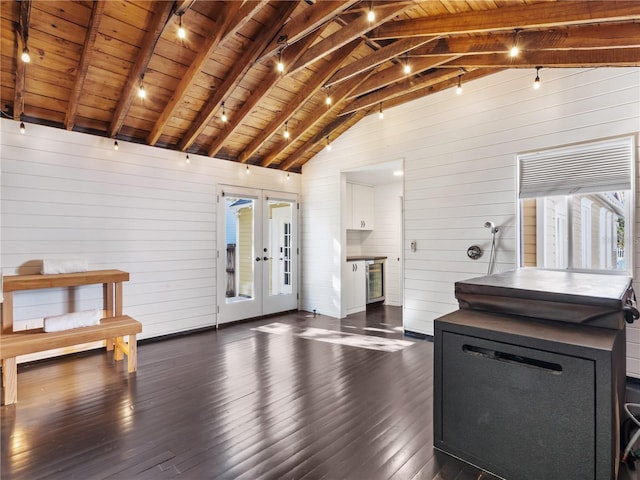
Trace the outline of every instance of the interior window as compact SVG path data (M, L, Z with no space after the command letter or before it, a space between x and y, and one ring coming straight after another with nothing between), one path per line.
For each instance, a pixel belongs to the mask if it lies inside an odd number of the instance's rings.
M518 159L520 210L520 266L631 274L631 241L632 237L630 216L632 205L631 175L633 156L633 138L624 138L520 155Z

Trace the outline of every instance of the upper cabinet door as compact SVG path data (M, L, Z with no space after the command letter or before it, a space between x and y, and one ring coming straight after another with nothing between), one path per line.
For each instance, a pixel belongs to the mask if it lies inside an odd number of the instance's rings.
M347 183L347 200L351 202L348 206L347 222L347 228L354 230L374 230L374 188L367 186Z

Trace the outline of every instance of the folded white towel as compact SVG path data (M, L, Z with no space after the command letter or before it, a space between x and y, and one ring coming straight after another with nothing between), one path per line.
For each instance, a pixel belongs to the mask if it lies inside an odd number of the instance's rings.
M86 259L74 258L76 259L43 259L42 274L57 274L66 273L83 272L88 270L88 263Z
M46 317L44 319L44 332L53 332L82 327L96 325L100 324L101 315L101 311L96 309L92 310L80 311L61 315Z

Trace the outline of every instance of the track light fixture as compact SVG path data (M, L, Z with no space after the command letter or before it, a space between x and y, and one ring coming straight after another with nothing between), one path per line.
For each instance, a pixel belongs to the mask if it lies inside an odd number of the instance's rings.
M380 103L379 106L379 111L378 115L379 119L383 119L384 117L383 109L382 107L382 103Z
M513 45L510 50L510 55L513 59L514 58L518 56L520 50L518 44L518 39L519 29L516 29L515 32Z
M23 49L21 56L21 60L25 63L29 63L30 61L30 55L29 50L26 45L25 46Z
M114 140L114 150L116 151L120 150L119 149L118 141L116 140Z
M541 67L536 67L536 76L534 80L533 88L537 90L538 89L539 89L541 84L539 74L539 69L540 71Z
M184 12L182 12L178 14L179 20L179 25L177 33L178 37L182 40L186 38L186 31L183 27L182 22L182 16Z
M226 103L222 102L222 112L221 119L223 123L226 123L228 121L228 117L227 117L225 108L225 104Z

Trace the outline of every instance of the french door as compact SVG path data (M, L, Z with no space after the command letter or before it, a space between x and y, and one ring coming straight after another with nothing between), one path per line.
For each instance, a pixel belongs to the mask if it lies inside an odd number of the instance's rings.
M296 309L298 301L297 272L298 268L297 233L297 198L295 194L224 185L218 188L218 236L217 301L219 308L218 323L222 323Z

